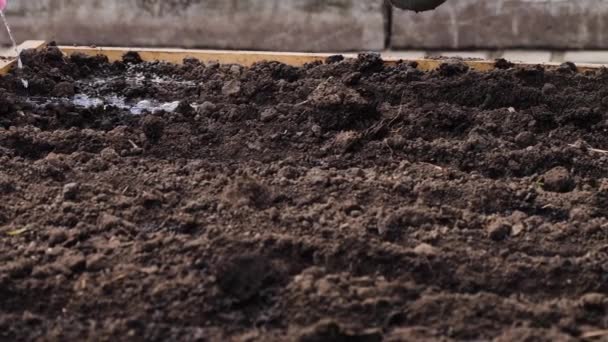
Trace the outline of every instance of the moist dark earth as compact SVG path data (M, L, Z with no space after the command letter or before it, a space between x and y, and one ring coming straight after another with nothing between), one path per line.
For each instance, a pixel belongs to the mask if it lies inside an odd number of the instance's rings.
M432 341L477 340L578 341L608 338L608 69L579 74L571 63L551 71L538 67L522 69L500 60L495 71L478 74L460 62L448 60L436 71L422 73L411 62L388 66L375 54L365 54L350 60L335 57L299 68L268 61L249 67L185 60L183 66L144 62L132 52L120 62L109 63L105 57L65 56L53 45L40 52L25 51L22 56L25 67L0 79L0 340L77 341Z

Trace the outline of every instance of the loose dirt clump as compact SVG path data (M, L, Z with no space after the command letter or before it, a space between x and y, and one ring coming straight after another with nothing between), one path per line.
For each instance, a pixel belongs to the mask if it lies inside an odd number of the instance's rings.
M156 116L146 116L142 118L141 126L145 136L150 142L154 143L158 142L163 135L165 127L165 121L160 118Z
M523 68L498 60L496 71L477 73L458 60L447 60L438 71L422 72L413 64L384 65L378 54L365 54L354 60L334 57L298 68L268 61L249 67L185 60L183 65L144 62L133 52L113 64L104 57L66 56L55 46L23 53L24 67L0 79L0 340L100 340L319 341L586 340L590 336L605 337L608 287L608 136L608 72L577 73L576 65L566 64L554 72L539 67ZM21 77L31 85L24 90Z
M273 199L273 195L269 188L253 179L246 177L244 177L233 182L225 188L223 195L225 202L230 205L241 206L250 206L255 208L262 209L270 205Z
M218 279L218 285L222 291L240 301L244 301L251 300L253 297L261 295L263 290L271 286L272 278L276 275L269 260L263 257L254 255L241 255L233 258L220 265L216 272Z
M343 129L351 127L370 119L376 116L375 110L367 100L363 98L361 94L355 90L332 78L330 78L317 86L315 90L310 94L307 101L315 110L314 120L323 128L330 129Z
M571 177L569 172L566 168L562 167L556 167L546 172L543 176L543 189L548 191L559 192L569 192L574 188L575 184Z

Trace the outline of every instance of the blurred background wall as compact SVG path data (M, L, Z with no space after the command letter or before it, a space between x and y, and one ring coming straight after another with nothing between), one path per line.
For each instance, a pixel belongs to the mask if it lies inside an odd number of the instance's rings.
M164 46L245 49L317 51L373 50L382 49L386 43L382 0L152 0L10 0L6 13L18 40L33 39L55 40L62 44L83 44L137 46ZM3 43L8 43L8 37L0 34Z
M608 0L450 0L436 11L418 14L386 9L383 0L100 0L10 0L6 13L18 40L35 39L54 40L62 44L87 44L125 46L166 46L212 48L306 51L337 51L382 50L390 47L397 50L454 50L549 49L553 50L580 49L608 49ZM0 34L0 44L8 44L7 34Z
M503 49L508 48L595 49L608 48L608 1L604 0L449 0L446 4L432 13L419 15L403 12L394 12L393 17L392 46L396 48L452 48L456 49L489 48Z

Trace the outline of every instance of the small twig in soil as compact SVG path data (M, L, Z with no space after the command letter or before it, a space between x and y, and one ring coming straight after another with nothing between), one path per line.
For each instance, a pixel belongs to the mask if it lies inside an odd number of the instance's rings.
M594 148L591 147L587 149L592 152L601 153L605 154L608 153L608 151L604 150L600 150L599 148Z
M166 217L168 218L165 218L159 226L159 227L164 228L169 221L170 218Z
M364 131L363 136L364 138L368 138L372 137L378 133L383 127L385 123L385 121L383 118L382 120L368 128ZM388 127L388 125L385 126Z
M388 143L386 139L383 142L384 145L388 148L390 152L391 158L394 157L394 152L393 150Z
M398 114L391 119L388 124L388 127L391 127L394 122L401 117L402 113L403 103L403 98L405 91L403 91L401 95L400 103L399 108Z
M401 114L400 113L398 114L389 121L388 126L389 127L391 127L394 122L398 119L399 119Z
M398 129L394 129L390 131L392 135L393 134L398 134L405 128L403 127L399 127ZM389 126L390 128L390 123Z
M16 229L11 231L6 232L6 235L11 236L17 236L21 235L29 230L26 226L25 228Z
M604 150L595 148L593 148L583 140L579 140L573 144L568 144L569 147L573 147L575 148L587 150L593 152L605 154L608 154L608 150Z
M125 278L127 278L128 274L126 273L122 274L121 274L113 278L109 281L109 283L113 283L121 280Z
M306 104L310 102L310 100L307 100L300 102L294 105L294 107L299 107Z
M400 98L400 103L399 108L398 117L402 114L403 100L404 95L405 91L403 91Z
M582 335L581 337L584 338L594 338L599 337L608 336L608 330L598 330L594 331L590 331L583 334Z
M130 144L131 144L133 148L138 149L139 149L139 147L136 143L131 140L128 140Z
M445 169L441 167L433 164L431 163L425 162L421 162L421 164L430 166L440 171L442 171Z

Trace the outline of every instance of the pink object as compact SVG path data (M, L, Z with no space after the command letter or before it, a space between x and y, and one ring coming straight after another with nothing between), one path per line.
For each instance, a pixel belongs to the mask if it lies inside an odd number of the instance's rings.
M0 11L3 11L6 6L7 2L7 0L0 0Z

